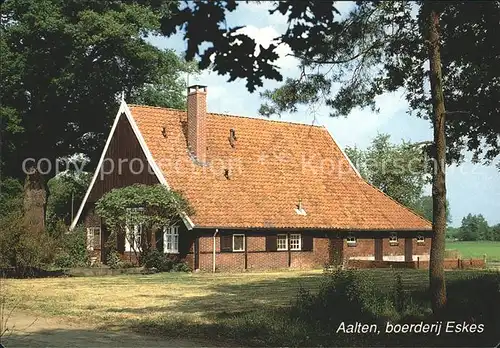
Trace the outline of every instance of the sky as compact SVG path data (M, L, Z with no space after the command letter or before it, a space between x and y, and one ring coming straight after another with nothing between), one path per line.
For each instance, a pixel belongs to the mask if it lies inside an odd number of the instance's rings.
M388 133L391 137L391 141L397 143L403 140L415 142L432 140L432 130L430 122L408 114L408 106L402 92L384 94L376 98L378 114L368 110L355 109L346 117L336 118L330 117L328 108L323 106L299 108L299 112L291 114L287 113L272 117L277 120L319 125L325 126L341 147L354 146L366 148L378 133ZM500 171L494 166L473 165L470 161L471 154L466 154L467 161L459 166L454 165L447 168L447 197L449 201L452 218L451 226L460 227L462 218L468 214L482 214L491 225L500 223ZM253 93L248 92L242 79L227 83L228 77L204 70L199 76L189 76L189 84L200 84L208 86L207 107L210 112L233 114L251 117L264 118L258 115L258 109L263 102L259 92L280 86L278 81L264 80L264 86ZM286 19L279 14L269 15L268 10L270 3L240 3L238 9L227 17L228 26L245 26L244 33L251 37L264 46L268 45L273 39L286 30ZM297 76L297 59L286 55L290 52L288 47L281 46L277 49L280 57L277 63L284 78ZM149 37L149 41L158 47L172 49L183 55L186 45L180 34L169 38L159 37ZM351 6L349 2L340 2L338 9L344 14ZM430 187L426 187L426 194L430 194ZM499 157L493 163L500 163Z

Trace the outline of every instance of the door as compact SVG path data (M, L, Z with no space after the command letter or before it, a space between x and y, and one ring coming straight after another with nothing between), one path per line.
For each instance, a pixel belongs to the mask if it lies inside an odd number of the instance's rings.
M383 261L383 238L375 238L374 242L375 244L374 248L375 250L375 260L378 261Z
M405 238L405 261L413 261L413 243L412 238Z
M343 239L339 237L334 237L329 239L329 264L334 265L341 265L343 260Z

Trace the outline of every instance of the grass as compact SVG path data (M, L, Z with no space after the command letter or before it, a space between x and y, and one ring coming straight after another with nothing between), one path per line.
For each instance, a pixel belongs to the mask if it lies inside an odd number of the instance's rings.
M452 250L458 250L462 258L483 258L484 255L486 255L488 261L500 262L500 241L458 241L456 242L447 242L446 248Z
M217 313L231 313L251 310L257 307L279 307L287 304L302 284L314 290L319 284L321 276L320 272L281 272L283 273L209 274L165 273L149 275L128 275L100 277L26 279L7 279L5 289L12 298L16 298L21 304L21 309L33 311L40 314L81 318L97 323L105 323L124 324L127 320L147 317L151 319L163 315L183 319L206 322L208 314Z
M20 308L45 316L60 316L77 321L81 320L94 324L99 324L102 328L131 329L138 331L175 337L203 338L216 341L229 339L245 345L294 345L294 337L299 337L303 345L308 345L304 339L310 335L305 325L289 325L289 320L284 316L291 303L295 299L300 288L317 293L325 277L321 271L305 272L290 271L277 273L205 274L164 273L151 275L125 275L106 277L27 279L9 279L5 281L7 297L16 302ZM361 270L357 273L376 288L391 291L396 271L381 269L377 270ZM406 290L425 294L428 284L428 272L423 270L405 270L400 273ZM471 275L480 275L490 273L482 271L450 271L446 273L448 284L458 284Z

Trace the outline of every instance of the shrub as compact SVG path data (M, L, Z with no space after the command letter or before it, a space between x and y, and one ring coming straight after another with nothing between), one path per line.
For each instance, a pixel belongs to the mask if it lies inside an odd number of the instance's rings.
M172 268L172 271L177 272L191 272L192 270L190 266L185 262L184 261L180 261L180 262L175 263Z
M171 270L173 263L166 258L164 254L157 250L150 250L143 252L140 256L140 261L139 259L141 265L148 269L155 269L160 272L169 271Z
M340 270L332 273L328 278L321 286L317 295L312 295L306 290L300 289L298 296L292 310L292 314L301 319L307 322L314 322L321 326L337 326L339 322L343 321L347 322L363 320L367 322L374 319L373 309L378 299L375 291L366 280L358 276L352 271L341 271Z
M132 268L136 267L136 264L133 263L128 261L124 261L119 264L119 268L126 269Z
M23 276L30 276L38 269L43 267L53 262L56 248L56 242L45 230L31 230L25 227L24 216L19 212L14 212L0 218L0 255L0 267L11 267L15 268L18 275Z
M185 262L180 260L178 256L166 255L158 250L147 250L149 251L141 253L140 264L148 269L155 269L159 272L167 272L171 271L178 272L190 272L191 268Z
M59 251L54 263L57 266L62 268L79 267L84 267L90 265L90 256L87 249L86 240L86 230L81 226L69 233L62 233L59 231L52 231L53 235L60 235Z
M108 252L106 259L106 264L112 269L116 269L121 268L122 262L121 258L119 254L116 250L110 250L112 251Z

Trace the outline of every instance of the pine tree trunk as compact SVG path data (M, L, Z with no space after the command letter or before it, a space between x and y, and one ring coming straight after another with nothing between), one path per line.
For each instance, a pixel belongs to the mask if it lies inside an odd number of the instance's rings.
M433 185L432 189L433 201L433 235L430 254L430 268L429 272L430 280L430 290L432 309L435 315L439 315L446 304L446 290L444 272L445 235L446 227L446 185L445 180L446 158L445 121L445 109L443 91L441 68L439 35L439 14L435 9L430 9L428 13L429 18L428 35L427 39L429 48L431 94L433 106L433 116L435 159L433 171Z

